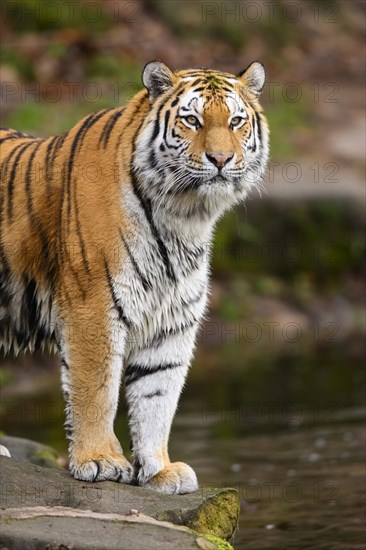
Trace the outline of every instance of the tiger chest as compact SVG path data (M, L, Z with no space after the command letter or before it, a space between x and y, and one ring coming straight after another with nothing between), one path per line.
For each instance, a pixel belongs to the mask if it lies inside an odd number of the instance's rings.
M183 269L177 257L172 264L175 276L174 281L168 277L162 265L149 264L150 270L145 270L146 280L142 279L136 272L136 266L129 265L124 271L121 281L121 290L123 307L126 315L131 322L131 326L129 331L128 346L131 350L138 348L156 347L163 343L168 338L195 332L205 311L207 298L208 269L206 263L202 261L188 269Z

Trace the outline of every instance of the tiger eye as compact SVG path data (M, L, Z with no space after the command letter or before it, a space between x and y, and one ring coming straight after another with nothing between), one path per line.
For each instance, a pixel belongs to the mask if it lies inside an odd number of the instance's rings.
M241 123L243 119L242 118L237 116L238 117L234 117L231 121L231 126L235 127L239 125L241 124L239 123Z
M195 126L199 126L199 122L197 118L198 117L192 116L194 115L190 115L186 117L186 121L191 125Z

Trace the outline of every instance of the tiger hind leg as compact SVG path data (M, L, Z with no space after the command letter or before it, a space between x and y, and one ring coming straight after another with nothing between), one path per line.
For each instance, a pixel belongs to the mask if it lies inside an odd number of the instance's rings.
M66 433L70 442L69 449L70 460L69 469L76 479L87 481L101 481L108 480L129 483L133 475L133 468L124 455L120 444L114 433L113 425L117 408L125 337L125 328L121 322L116 320L112 335L110 320L103 317L103 313L109 309L104 306L98 310L95 299L93 306L84 303L80 308L74 305L68 316L68 332L61 346L62 364L62 385L66 401Z

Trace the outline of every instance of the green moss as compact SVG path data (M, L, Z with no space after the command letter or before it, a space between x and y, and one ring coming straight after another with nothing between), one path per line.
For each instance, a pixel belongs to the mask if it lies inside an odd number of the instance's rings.
M230 543L220 538L213 535L204 535L202 538L214 544L216 549L219 550L233 550L233 548ZM200 544L197 545L201 546Z
M236 528L240 511L240 506L238 492L235 490L226 489L206 499L199 508L185 517L185 525L199 533L207 534L216 537L218 536L225 539L229 539L233 534Z
M189 511L182 509L169 510L157 513L154 517L160 521L167 521L190 528L201 536L205 536L209 535L221 539L230 539L235 531L237 527L240 510L240 505L238 492L234 489L206 489L202 493L202 503L199 507Z
M57 452L52 449L45 449L40 451L35 452L33 456L30 458L32 462L38 465L46 467L58 468L62 468L58 461L58 456Z

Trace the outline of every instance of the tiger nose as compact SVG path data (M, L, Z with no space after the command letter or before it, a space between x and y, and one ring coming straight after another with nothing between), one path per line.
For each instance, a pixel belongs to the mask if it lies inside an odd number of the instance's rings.
M230 161L233 157L233 153L219 153L213 152L215 153L206 153L206 156L209 161L214 164L217 168L222 169L226 163Z

